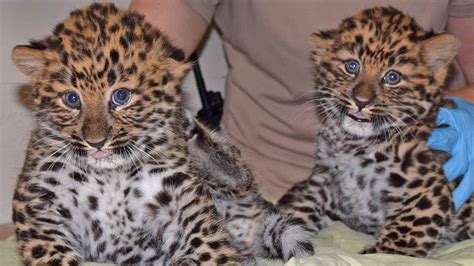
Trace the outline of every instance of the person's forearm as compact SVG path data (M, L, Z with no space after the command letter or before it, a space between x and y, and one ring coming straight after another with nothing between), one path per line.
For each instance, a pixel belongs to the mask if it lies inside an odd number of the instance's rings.
M459 63L466 79L468 83L474 83L474 22L474 17L460 18L455 18L449 17L447 23L447 31L452 34L461 42L461 46L457 56L457 60Z
M469 84L469 85L463 88L458 90L454 90L446 91L445 94L447 96L458 96L473 103L474 103L474 82L473 84Z
M172 43L178 48L183 49L187 58L197 48L208 27L208 25L204 19L195 12L185 3L181 0L133 0L130 5L130 9L144 15L147 21L169 37Z
M461 42L461 46L458 54L457 59L461 67L463 73L468 83L467 86L458 90L446 91L445 95L450 96L458 96L464 99L474 103L474 53L472 52L474 49L474 17L469 17L465 18L449 17L447 23L447 31L455 36Z

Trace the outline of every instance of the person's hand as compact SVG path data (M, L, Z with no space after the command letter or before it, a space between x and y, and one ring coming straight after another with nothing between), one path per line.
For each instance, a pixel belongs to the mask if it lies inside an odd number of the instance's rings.
M457 108L451 109L441 108L438 114L436 123L439 125L446 124L450 127L434 129L428 141L428 146L433 149L440 150L447 152L453 157L443 166L445 175L449 181L453 181L456 177L463 175L463 179L453 193L453 197L456 211L470 198L474 191L474 104L465 101L458 97L448 97L457 104Z

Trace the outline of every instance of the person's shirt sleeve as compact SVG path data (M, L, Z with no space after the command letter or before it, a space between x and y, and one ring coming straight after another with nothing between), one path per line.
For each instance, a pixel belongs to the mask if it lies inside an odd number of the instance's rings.
M216 9L220 2L220 0L184 0L185 3L189 6L204 19L207 23L211 23Z
M449 17L463 18L474 17L474 0L451 0L449 6L448 13Z

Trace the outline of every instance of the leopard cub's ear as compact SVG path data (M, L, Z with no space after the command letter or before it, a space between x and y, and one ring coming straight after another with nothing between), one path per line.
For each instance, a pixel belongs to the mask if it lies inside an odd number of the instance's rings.
M434 36L426 40L421 43L422 47L422 55L425 62L431 69L436 78L439 75L444 78L447 74L448 68L454 59L458 52L460 46L460 42L452 35L447 33L443 33Z
M311 53L311 56L314 63L317 64L320 62L322 56L330 51L331 47L335 46L336 40L336 32L332 30L328 31L322 31L318 33L315 33L311 34L311 40L313 44L313 49Z
M46 62L47 62L44 50L35 48L31 46L25 45L19 45L13 48L11 55L12 61L14 62L18 69L32 81L38 81L42 79L46 70L47 66Z
M316 51L322 51L326 50L332 46L333 46L335 42L336 34L334 31L322 31L318 33L312 33L310 37Z

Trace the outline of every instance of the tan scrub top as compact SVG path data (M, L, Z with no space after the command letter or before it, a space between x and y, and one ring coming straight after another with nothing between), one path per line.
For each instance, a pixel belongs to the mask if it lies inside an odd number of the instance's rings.
M374 6L391 5L414 17L423 28L440 32L444 30L448 16L457 17L467 17L474 16L474 0L451 1L447 0L325 0L184 0L209 23L213 20L222 33L224 48L229 64L229 71L226 82L224 114L221 124L224 130L239 144L255 170L257 181L264 193L278 198L290 187L297 182L309 176L314 163L314 155L317 148L315 140L319 125L310 96L313 89L312 75L313 67L310 59L311 43L309 37L311 33L337 27L342 19ZM458 88L467 84L461 72L457 70L457 74L450 84L450 88Z

